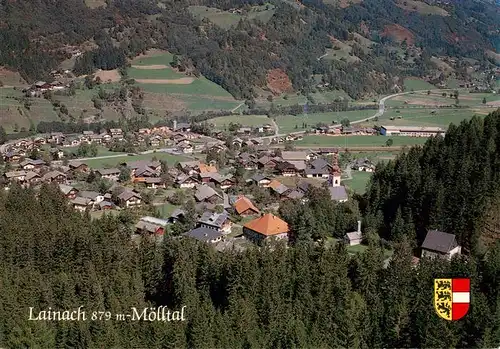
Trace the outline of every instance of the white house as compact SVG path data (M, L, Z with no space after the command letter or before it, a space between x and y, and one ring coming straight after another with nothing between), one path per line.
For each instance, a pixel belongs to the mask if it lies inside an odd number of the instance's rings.
M352 246L361 244L362 240L361 223L361 221L358 221L358 226L357 231L346 233L344 240L349 246Z

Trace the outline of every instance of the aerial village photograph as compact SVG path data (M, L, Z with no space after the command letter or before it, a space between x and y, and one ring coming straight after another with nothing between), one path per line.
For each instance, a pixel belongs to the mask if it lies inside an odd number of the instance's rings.
M173 348L284 349L319 348L500 348L500 1L494 0L20 0L0 2L0 348Z

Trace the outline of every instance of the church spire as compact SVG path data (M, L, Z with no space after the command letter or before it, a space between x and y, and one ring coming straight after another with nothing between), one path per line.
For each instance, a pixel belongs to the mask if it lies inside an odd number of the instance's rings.
M333 174L341 175L341 170L339 165L338 162L338 149L332 156L332 170Z

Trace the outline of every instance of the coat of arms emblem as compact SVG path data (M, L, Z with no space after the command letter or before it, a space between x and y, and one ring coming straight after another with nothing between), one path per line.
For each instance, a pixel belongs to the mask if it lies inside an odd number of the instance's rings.
M470 300L470 279L466 278L452 278L448 279L434 279L434 306L437 313L441 318L451 321L459 320L465 316L469 310Z

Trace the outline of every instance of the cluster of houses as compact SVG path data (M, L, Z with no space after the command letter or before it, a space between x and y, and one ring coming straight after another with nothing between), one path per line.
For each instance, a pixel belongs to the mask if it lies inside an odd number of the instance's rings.
M354 126L345 126L327 125L318 126L312 129L315 134L343 135L377 135L378 131L373 128L360 127Z
M278 201L292 199L304 200L308 189L313 184L299 178L317 178L324 179L333 201L344 202L349 200L345 189L341 184L341 171L338 165L337 150L333 148L323 148L316 151L283 151L278 155L269 151L257 152L240 152L233 162L249 170L254 170L253 174L242 183L238 183L232 175L220 174L214 162L188 161L178 163L163 174L161 163L157 161L141 160L121 163L117 168L90 169L88 165L82 162L71 162L66 166L53 167L42 160L25 159L17 164L16 170L7 172L3 175L6 185L15 182L28 186L36 186L42 183L55 183L74 209L80 211L105 210L140 206L145 202L138 190L120 185L120 179L123 167L130 169L130 178L126 178L127 182L135 184L134 188L140 183L149 188L166 188L168 183L180 188L190 188L195 201L196 217L196 227L182 235L186 238L191 238L223 248L231 241L237 238L227 236L232 233L235 222L234 217L244 218L246 223L242 223L241 239L259 244L270 239L288 240L290 230L288 223L271 213L263 214L253 200L252 195L229 195L227 189L237 185L257 186L268 190ZM461 248L458 244L454 235L436 231L429 231L422 247L422 257L432 257L441 256L447 258L461 253ZM166 225L185 220L186 214L182 209L176 209L166 220L153 217L142 217L135 226L137 233L162 237L166 231ZM74 180L79 174L90 174L91 170L96 176L113 181L113 186L104 192L85 190ZM345 234L344 241L349 245L356 245L362 242L361 222L358 222L358 230ZM291 187L281 183L278 176L284 177L297 176L296 186ZM371 168L371 164L365 158L354 163L353 168ZM329 163L322 156L331 155L333 160Z
M52 167L42 160L25 159L21 162L16 170L4 173L3 178L7 186L15 182L25 186L35 187L44 183L56 183L60 188L62 192L70 201L74 208L80 211L90 210L109 209L115 208L116 205L124 207L128 207L141 204L141 195L137 191L120 186L122 193L112 200L112 193L118 186L116 182L106 193L102 193L80 190L70 184L75 183L74 179L78 173L90 174L90 169L86 164L78 162L71 163L67 166ZM94 172L99 175L99 170Z
M58 91L63 90L69 87L69 84L66 84L60 81L57 80L52 82L48 83L44 81L38 81L28 88L22 91L24 93L28 96L31 97L41 97L45 92L50 91Z
M270 124L263 124L265 125L247 126L243 126L241 127L236 130L236 134L241 135L249 135L247 136L254 134L265 134L274 133L274 127Z
M29 152L34 149L40 149L43 145L48 144L51 146L50 151L53 159L60 159L64 157L64 148L69 147L77 147L83 144L89 144L94 143L99 145L108 146L115 142L119 142L128 141L133 147L146 146L144 147L157 148L163 146L169 146L181 153L188 154L192 153L195 148L193 141L202 137L201 135L191 132L189 125L180 124L178 128L174 129L167 127L156 127L149 129L146 128L140 129L136 132L131 132L125 133L121 128L114 128L96 133L90 130L77 134L68 135L61 132L54 132L46 134L41 134L28 139L19 139L9 144L2 156L6 162L17 162ZM240 140L242 145L247 141Z
M352 162L351 165L351 169L363 172L374 172L376 167L374 163L370 160L366 158L360 158L362 159L357 159Z
M253 184L260 187L268 188L277 195L281 200L302 198L307 190L308 182L302 181L298 187L288 187L274 177L280 176L284 177L313 178L328 180L330 193L333 200L344 202L348 199L345 187L340 185L341 173L337 160L337 150L333 148L321 148L317 151L282 151L279 157L269 150L254 153L240 152L234 162L245 169L255 173L245 181L249 185ZM224 190L236 185L235 179L230 175L223 176L218 173L215 166L202 164L198 161L179 162L178 168L182 173L177 175L174 180L176 185L181 188L193 188L200 184L210 184ZM320 155L331 155L334 159L333 163L329 163Z

